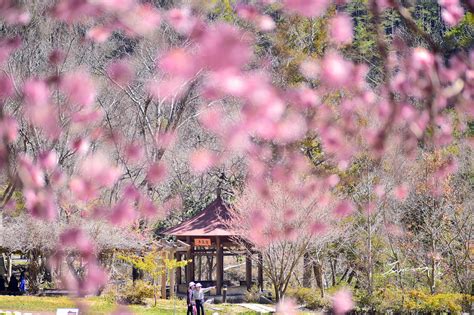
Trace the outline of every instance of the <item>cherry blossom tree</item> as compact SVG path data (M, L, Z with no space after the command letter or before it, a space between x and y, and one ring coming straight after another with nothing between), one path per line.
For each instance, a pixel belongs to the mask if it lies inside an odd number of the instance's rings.
M316 0L254 1L234 7L242 24L213 18L212 7L200 6L199 2L166 7L133 0L64 0L35 3L5 0L0 3L1 30L0 49L0 165L2 169L2 210L9 205L15 192L21 192L28 213L39 220L51 222L75 213L92 220L100 219L123 227L166 215L170 207L156 187L165 179L170 167L162 159L188 117L199 117L199 123L219 144L219 153L200 146L188 153L190 169L197 174L219 167L234 159L240 159L245 167L245 189L267 201L275 186L287 200L313 200L316 189L319 208L307 205L294 210L296 218L316 216L320 207L329 207L331 219L340 220L353 214L357 208L353 201L333 190L338 180L337 172L347 170L363 155L368 155L374 164L380 163L390 146L398 144L400 159L413 160L420 146L432 151L447 148L458 134L466 133L468 122L473 119L474 51L464 50L447 53L412 17L409 4L401 1L369 0L366 7L370 14L369 25L375 35L374 53L381 65L378 81L368 83L369 63L350 60L344 55L343 48L351 45L353 38L351 15L344 13L345 0ZM298 16L304 19L319 19L330 13L328 39L317 55L310 55L300 62L296 70L301 79L295 86L275 77L279 75L264 49L254 49L264 36L278 30L280 19ZM106 282L108 276L97 262L94 241L84 229L72 225L59 235L53 262L60 263L72 250L89 266L81 278L71 274L65 283L80 294L91 293ZM466 11L473 12L473 1L440 1L441 14L447 28L461 22ZM312 168L300 144L307 139L316 139L332 172L324 173ZM417 40L415 46L401 36L385 37L383 19L386 11L394 13ZM252 212L246 233L257 241L262 227L270 226L274 211L264 215ZM342 291L335 299L335 311L343 313L352 307L349 293ZM276 236L284 244L290 244L295 229L278 227ZM436 180L437 175L454 173L454 168L441 164L431 170L428 181ZM411 187L402 183L393 190L399 200L409 196ZM236 104L232 115L222 115L228 103ZM302 185L295 185L293 175L306 174ZM314 226L306 226L302 232L309 234ZM436 187L426 193L436 195ZM285 280L279 291L284 294Z

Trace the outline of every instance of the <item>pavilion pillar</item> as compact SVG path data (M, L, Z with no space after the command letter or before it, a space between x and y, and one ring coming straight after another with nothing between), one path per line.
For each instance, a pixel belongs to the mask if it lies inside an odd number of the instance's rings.
M166 291L167 275L166 271L161 274L161 299L166 299ZM163 263L164 265L164 261L167 257L166 258L166 253L164 250L162 253L162 257Z
M261 253L258 253L258 286L261 291L263 291L263 257Z
M182 282L182 269L183 268L179 267L177 268L176 269L176 284L179 286ZM180 253L176 253L176 260L179 261L181 260L181 255Z
M175 274L170 268L169 273L170 291L170 298L173 298L175 295ZM169 259L172 260L175 256L175 255L174 251L170 251L169 255Z
M194 273L193 266L194 256L193 258L194 245L191 241L191 239L188 235L186 238L186 241L190 246L187 252L186 256L187 260L191 260L191 262L186 265L185 270L186 277L185 278L186 284L187 284L192 281L194 281Z
M250 290L252 285L252 266L251 253L247 253L246 258L246 263L245 261L246 269L246 284L247 290L251 291Z
M223 274L224 270L223 261L224 256L223 253L223 248L221 243L221 239L218 235L216 238L216 268L216 295L221 295L223 283Z

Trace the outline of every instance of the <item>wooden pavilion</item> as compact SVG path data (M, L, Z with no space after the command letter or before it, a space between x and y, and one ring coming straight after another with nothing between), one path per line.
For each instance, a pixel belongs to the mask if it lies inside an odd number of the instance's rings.
M222 289L226 283L224 280L224 256L234 256L245 255L245 269L246 273L245 282L246 288L250 289L252 285L252 254L258 254L258 287L263 288L263 275L261 261L261 256L257 253L253 253L242 246L242 242L237 241L239 236L230 229L226 223L230 218L229 208L218 194L218 197L203 210L195 216L163 232L165 235L172 236L189 245L187 252L176 252L176 259L183 259L182 255L191 262L185 268L183 283L182 270L178 269L176 275L176 280L178 287L178 292L185 293L187 288L187 283L192 281L209 283L216 286L215 295L222 295ZM212 278L205 281L197 279L195 270L196 260L198 256L213 256L216 260L216 273L215 282ZM230 295L232 291L231 287L227 285Z

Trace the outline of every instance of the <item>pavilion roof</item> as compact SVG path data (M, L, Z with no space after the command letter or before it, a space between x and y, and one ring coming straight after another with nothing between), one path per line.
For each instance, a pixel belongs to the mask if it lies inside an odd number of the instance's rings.
M236 234L230 230L225 221L230 220L230 215L228 207L220 196L219 196L202 211L193 217L174 227L167 229L162 233L166 235L177 236L235 236Z

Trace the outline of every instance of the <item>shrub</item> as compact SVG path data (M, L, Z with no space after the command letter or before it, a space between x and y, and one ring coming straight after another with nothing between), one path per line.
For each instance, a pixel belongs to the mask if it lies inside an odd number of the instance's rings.
M134 282L136 283L131 282L127 283L123 290L121 295L121 299L125 302L131 304L145 304L146 298L153 298L153 286L147 282L142 280L138 280Z
M252 286L249 292L248 290L245 294L244 300L248 303L258 303L261 295L258 287L256 286Z
M299 304L304 304L306 308L311 309L316 309L329 308L331 303L329 297L322 298L317 290L309 288L291 288L287 290L286 296L296 299Z
M390 310L398 312L408 311L428 313L435 312L461 313L463 309L468 310L469 305L474 301L474 297L465 294L455 293L445 293L431 294L427 292L419 290L412 290L405 292L397 288L388 287L376 292L377 298L380 303L377 307L377 310L381 312L386 312ZM360 306L362 301L357 301Z

